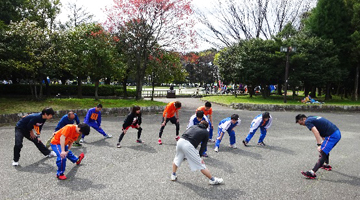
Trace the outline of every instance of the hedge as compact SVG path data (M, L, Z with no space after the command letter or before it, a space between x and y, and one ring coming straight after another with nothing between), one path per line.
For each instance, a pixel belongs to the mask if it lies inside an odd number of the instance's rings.
M22 84L0 84L0 93L6 95L31 95L31 90L30 85ZM73 95L71 96L77 95L77 85L49 85L50 95L54 96L60 93L63 96ZM121 86L105 85L100 85L98 91L98 96L123 96L124 92ZM82 85L82 95L87 96L95 96L95 86L91 85ZM136 96L136 90L127 90L128 97L132 97ZM43 94L46 95L46 88L43 84ZM37 84L37 91L38 93L41 87ZM34 86L31 87L34 89Z

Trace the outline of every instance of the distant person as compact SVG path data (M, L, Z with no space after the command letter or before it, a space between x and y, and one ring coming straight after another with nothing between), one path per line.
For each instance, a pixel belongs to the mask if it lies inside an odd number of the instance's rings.
M110 138L113 136L109 134L106 134L104 130L101 127L101 116L102 104L99 104L94 108L89 109L85 117L84 122L104 136L104 138ZM80 139L80 143L83 143L85 135L82 135L82 138Z
M205 102L205 106L198 107L196 111L200 111L199 110L203 111L205 116L209 119L209 142L214 142L216 141L212 139L213 137L213 120L212 115L213 111L211 106L212 106L210 102L206 101L208 102Z
M61 118L56 127L53 135L49 139L46 144L46 147L49 148L50 146L51 139L52 139L56 132L65 126L70 124L74 124L76 121L76 124L80 124L80 121L77 115L77 114L72 111L70 111ZM74 142L73 146L81 146L81 144L79 142L81 138L81 136Z
M266 136L268 128L272 125L272 116L268 113L270 112L265 112L262 114L260 114L255 117L251 123L250 130L248 135L245 140L242 141L245 146L249 143L252 138L259 127L261 132L257 145L264 146L265 146L265 143L263 142Z
M179 109L181 109L181 102L177 101L173 101L173 102L168 103L164 110L163 115L161 126L159 133L159 137L158 142L159 145L162 145L162 141L161 139L163 132L164 129L168 121L169 121L176 126L176 138L175 136L176 141L178 141L180 137L179 136L180 125L179 122Z
M84 157L84 153L81 153L78 157L74 155L70 149L71 149L73 142L75 142L80 136L81 135L88 135L90 131L90 127L86 124L84 123L80 123L82 124L74 125L67 125L62 128L56 132L52 140L51 141L51 147L57 155L57 159L56 163L58 168L57 173L57 178L60 180L64 180L68 178L64 175L64 174L66 166L66 160L69 159L70 161L79 165Z
M223 179L219 178L213 177L210 172L206 167L204 162L200 155L202 155L205 150L207 144L208 138L208 131L206 130L209 124L205 121L202 121L200 124L192 126L188 129L185 132L179 140L178 140L176 148L176 153L175 157L173 161L173 168L171 176L172 181L177 181L177 177L176 173L179 166L180 167L185 158L186 158L189 164L191 170L194 171L200 170L209 180L209 184L216 185L223 183ZM201 143L201 146L199 151L196 150L197 146Z
M236 143L236 139L235 132L233 129L238 125L240 125L241 121L239 118L240 117L236 114L234 114L230 117L226 118L221 121L220 122L218 128L218 136L215 145L214 151L217 152L219 151L219 147L222 139L226 131L228 133L230 137L230 147L235 149L237 148Z
M308 117L303 114L298 114L295 118L297 123L306 127L313 132L317 143L317 149L320 153L320 157L312 170L304 172L300 172L305 176L311 179L315 179L317 170L321 168L331 172L332 168L329 164L329 153L336 145L341 139L341 135L340 131L337 126L328 120L322 117L318 116L310 116Z
M131 113L128 114L122 126L122 132L120 136L117 144L117 148L121 148L121 144L120 144L124 136L127 132L127 131L130 127L138 130L136 143L142 143L144 142L140 139L141 135L142 129L140 126L142 122L141 111L140 107L138 106L133 106Z
M14 156L12 166L19 166L20 153L23 146L23 139L24 137L33 142L40 152L45 156L52 157L56 156L55 152L51 151L47 148L45 146L40 139L40 135L42 127L47 120L52 118L54 114L54 110L51 108L44 108L41 113L36 113L28 115L19 120L16 125L15 130L15 135Z

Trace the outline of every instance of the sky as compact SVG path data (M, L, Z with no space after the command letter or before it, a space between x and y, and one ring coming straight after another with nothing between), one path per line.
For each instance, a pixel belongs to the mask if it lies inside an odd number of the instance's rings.
M94 20L101 23L105 21L106 20L106 16L103 11L105 7L110 7L114 5L113 0L76 0L78 1L70 0L59 0L62 4L61 12L56 20L60 20L63 24L67 21L67 17L69 13L67 9L67 6L69 2L74 3L72 2L77 2L77 5L86 8L86 11L94 15L93 21ZM205 50L211 48L211 45L204 42L199 41L198 44L199 47L196 49L192 49L192 51L200 51ZM214 0L193 0L193 5L196 7L201 7L208 3ZM196 30L196 27L201 25L196 25L195 28Z

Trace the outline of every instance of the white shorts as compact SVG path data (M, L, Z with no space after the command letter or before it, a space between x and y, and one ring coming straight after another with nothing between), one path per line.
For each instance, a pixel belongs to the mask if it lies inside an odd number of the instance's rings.
M190 142L182 138L181 137L177 143L176 150L176 154L174 160L175 165L178 167L180 167L181 163L183 162L184 158L186 158L189 164L191 171L195 171L199 170L206 169L206 165L201 163L201 159L199 153Z

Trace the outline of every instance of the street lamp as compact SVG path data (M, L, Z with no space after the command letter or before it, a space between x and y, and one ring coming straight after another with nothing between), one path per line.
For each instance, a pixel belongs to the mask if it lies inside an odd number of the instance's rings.
M284 94L285 92L284 97L284 103L288 102L287 101L287 95L288 81L289 65L289 56L290 52L296 52L296 47L292 46L288 46L288 47L281 46L280 48L280 52L286 52L287 54L286 64L285 73L285 83Z

